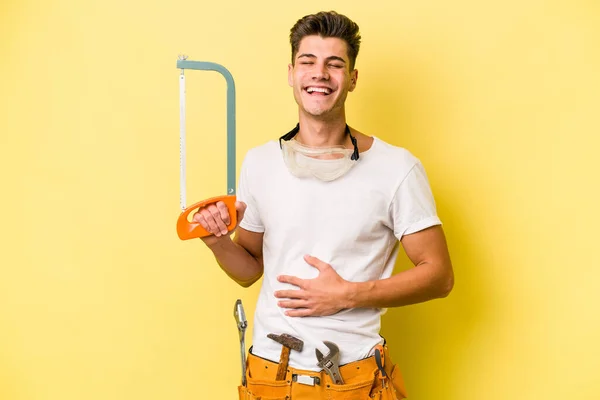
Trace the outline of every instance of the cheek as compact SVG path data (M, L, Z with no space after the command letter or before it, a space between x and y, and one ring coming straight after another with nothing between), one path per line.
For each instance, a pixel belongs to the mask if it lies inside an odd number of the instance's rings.
M342 88L346 89L350 88L352 84L351 77L346 74L342 73L341 73L335 76L336 83L337 82L339 87Z
M289 85L295 88L299 88L301 85L302 79L301 81L301 76L297 73L293 73L288 76L288 81Z

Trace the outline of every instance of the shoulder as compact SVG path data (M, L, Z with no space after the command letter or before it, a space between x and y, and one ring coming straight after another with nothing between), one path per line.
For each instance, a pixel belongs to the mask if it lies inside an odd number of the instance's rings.
M262 165L267 164L277 158L280 154L279 142L272 140L257 146L250 148L247 152L244 158L243 164L246 166L258 165Z
M412 152L405 148L391 144L375 136L371 149L366 154L373 153L373 158L387 168L392 168L397 170L410 171L415 165L420 164L420 161Z
M375 136L371 148L359 157L359 164L362 160L363 165L362 169L370 181L376 184L382 185L388 189L392 195L401 187L403 182L412 175L420 173L422 166L421 162L412 152L405 148L400 146L394 145L381 139Z

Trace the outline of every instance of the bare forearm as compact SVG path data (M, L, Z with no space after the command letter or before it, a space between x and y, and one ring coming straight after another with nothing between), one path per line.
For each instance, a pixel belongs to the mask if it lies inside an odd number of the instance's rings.
M263 270L262 260L257 259L252 255L243 247L227 237L210 246L209 247L213 253L219 265L226 274L242 286L247 287L251 285L255 282L262 276Z
M396 307L419 303L447 296L453 287L453 277L451 272L442 274L438 272L439 268L429 264L424 263L415 267L397 274L387 279L355 283L350 283L348 294L349 308L379 308Z

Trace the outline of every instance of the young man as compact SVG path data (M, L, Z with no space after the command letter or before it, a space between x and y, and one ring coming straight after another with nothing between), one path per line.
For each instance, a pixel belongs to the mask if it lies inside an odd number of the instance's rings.
M296 127L277 141L272 141L249 151L243 163L239 185L237 209L239 223L233 241L226 230L230 214L222 202L199 210L193 218L214 235L202 239L213 252L221 268L233 279L245 287L264 277L255 312L253 346L248 356L247 386L240 388L240 399L264 398L301 400L361 398L400 399L406 396L400 373L391 361L383 339L379 334L381 310L446 297L453 287L453 272L441 224L423 166L410 152L348 127L346 123L345 102L347 95L355 89L358 78L355 62L360 44L359 26L344 16L330 11L300 18L291 30L292 61L288 68L288 78L299 112L299 121ZM303 342L302 350L292 349L277 376L283 346L268 334L291 336L295 343ZM416 267L391 276L400 244ZM338 363L318 362L322 357L339 352Z

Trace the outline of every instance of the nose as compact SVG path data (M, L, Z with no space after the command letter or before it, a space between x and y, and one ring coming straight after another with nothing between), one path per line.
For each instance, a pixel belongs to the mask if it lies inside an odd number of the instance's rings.
M326 65L322 63L317 63L314 65L313 72L313 80L328 80L329 78L329 74Z

